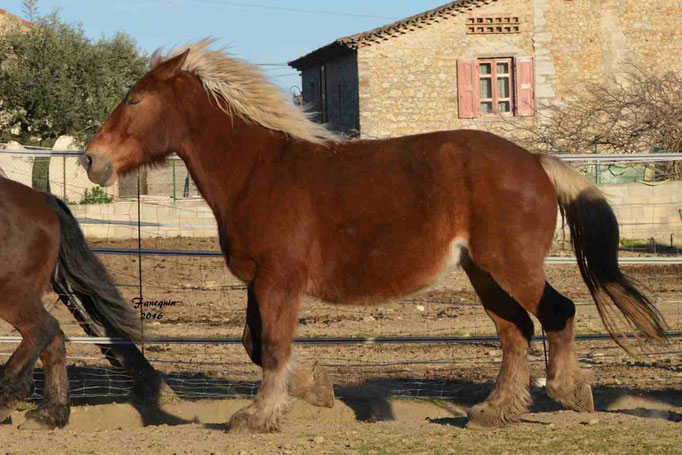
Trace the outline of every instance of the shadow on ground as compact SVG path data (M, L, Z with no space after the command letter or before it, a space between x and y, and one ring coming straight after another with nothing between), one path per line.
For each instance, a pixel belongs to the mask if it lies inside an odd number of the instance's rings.
M466 422L466 409L484 400L493 389L493 381L479 382L458 379L450 380L435 380L407 377L376 377L357 384L344 384L335 386L336 398L352 409L357 420L368 422L395 420L391 398L416 399L426 399L450 413L452 417L429 419L432 423L463 428ZM170 398L162 395L159 385L146 385L144 397L136 397L132 381L124 372L111 368L96 368L72 366L68 370L73 405L89 405L119 403L131 403L140 415L144 425L179 425L197 422L175 416L163 410L163 405ZM596 410L630 415L644 418L661 419L677 422L682 421L682 392L670 388L654 389L643 389L624 386L615 387L595 385L593 389ZM258 387L258 383L215 378L203 373L188 373L177 372L166 375L166 381L175 394L170 401L253 397ZM529 411L536 413L560 411L564 408L549 399L542 388L532 387L533 403ZM36 402L42 397L43 376L41 370L36 370L34 391L29 401ZM225 424L208 424L207 428L228 429Z

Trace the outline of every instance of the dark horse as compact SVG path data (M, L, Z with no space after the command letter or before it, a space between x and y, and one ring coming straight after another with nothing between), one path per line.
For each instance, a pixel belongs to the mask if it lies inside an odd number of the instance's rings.
M575 360L573 341L574 304L546 282L542 265L555 231L558 205L567 217L581 271L609 332L617 339L617 317L622 316L634 328L652 340L665 338L664 321L649 301L617 267L618 227L614 214L598 189L582 176L552 157L530 153L500 137L480 131L447 131L381 140L343 141L308 119L279 93L257 69L208 46L211 42L203 41L178 50L167 59L154 55L150 72L137 82L97 133L81 160L93 182L108 186L119 176L141 165L162 161L169 153L177 153L187 165L196 184L217 218L221 246L229 270L248 285L247 320L243 340L251 359L263 368L263 382L253 403L232 416L230 425L264 432L278 428L299 379L290 355L301 295L305 293L336 303L367 303L415 291L431 283L449 266L462 265L499 333L504 355L496 387L487 400L469 410L470 426L496 426L518 418L530 402L527 355L534 328L528 312L538 317L547 333L550 352L547 391L552 398L573 410L593 411L591 386Z
M22 336L22 342L5 365L0 377L0 421L4 420L30 392L34 366L39 356L45 372L45 390L43 402L35 409L28 412L21 429L30 429L62 427L67 424L70 413L64 335L57 320L46 311L41 302L42 295L51 288L59 295L89 334L99 336L121 336L133 339L139 336L139 318L123 300L103 265L88 248L77 221L64 203L52 195L40 192L0 176L0 317L12 325ZM134 345L125 347L101 347L104 351L119 359L122 366L152 369Z

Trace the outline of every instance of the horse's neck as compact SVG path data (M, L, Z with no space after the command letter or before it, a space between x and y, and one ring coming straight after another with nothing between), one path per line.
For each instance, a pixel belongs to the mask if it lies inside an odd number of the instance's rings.
M219 224L224 224L228 219L234 205L256 174L267 173L274 163L274 157L285 145L286 138L280 134L274 134L270 131L257 125L249 124L238 118L229 119L223 117L222 122L204 125L194 137L190 138L177 154L183 159L200 193L212 209Z

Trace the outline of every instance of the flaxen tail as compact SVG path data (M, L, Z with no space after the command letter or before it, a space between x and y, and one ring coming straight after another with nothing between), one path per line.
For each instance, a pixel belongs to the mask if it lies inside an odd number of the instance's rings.
M108 336L123 337L132 340L140 339L140 318L133 311L131 305L127 304L118 291L111 277L104 266L89 248L76 220L67 206L60 199L46 193L47 200L60 220L61 237L59 254L55 276L56 286L55 291L59 293L58 287L66 287L69 294L75 294L82 303L88 315L105 328Z
M663 340L666 336L666 325L661 315L646 295L637 288L637 283L620 271L618 264L619 229L614 212L599 189L586 178L557 159L546 155L538 155L540 163L550 179L557 193L560 209L570 229L572 241L580 271L596 304L601 320L613 339L629 353L629 350L619 335L624 335L618 328L620 321L624 320L637 336L638 331L650 340ZM614 304L620 313L615 311Z

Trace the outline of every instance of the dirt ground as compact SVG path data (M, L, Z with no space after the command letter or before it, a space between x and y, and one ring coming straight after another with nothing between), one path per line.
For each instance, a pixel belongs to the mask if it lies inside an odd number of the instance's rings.
M602 411L589 414L552 410L546 400L538 399L537 412L526 414L520 423L501 429L486 431L463 430L465 407L454 400L338 400L333 409L314 408L303 402L297 402L282 433L255 435L228 432L224 422L227 416L248 403L244 400L214 400L188 401L164 406L164 414L141 414L128 404L114 404L74 407L70 425L66 429L28 434L14 428L23 418L22 413L14 413L11 424L0 425L0 452L8 454L232 454L247 455L332 454L518 454L553 453L580 454L673 454L681 452L682 418L679 394L660 395L655 398L604 393L598 388L595 393L597 405ZM382 412L372 412L373 406Z
M476 432L463 429L467 408L485 399L497 374L501 353L498 343L299 345L297 354L304 365L320 362L330 370L338 399L333 409L318 409L298 401L282 433L270 435L229 434L224 423L255 392L259 376L240 345L155 344L145 346L145 354L164 374L178 397L157 410L135 408L126 402L132 383L128 376L112 369L94 345L68 344L73 408L71 423L63 430L28 435L15 429L24 416L18 411L0 429L0 453L166 453L297 454L313 453L342 454L559 453L682 453L682 338L665 345L645 348L637 357L629 357L610 340L579 341L576 347L582 367L592 373L597 413L587 415L562 410L547 399L540 382L534 389L534 406L521 422L500 430ZM307 299L302 304L297 337L409 336L495 336L495 332L462 271L455 271L430 291L408 298L365 307L341 307ZM145 324L145 335L168 337L241 337L246 299L244 286L228 273L221 258L145 256L142 261L143 300L176 300ZM672 330L682 331L682 267L647 265L623 268L650 290ZM601 323L575 265L546 265L549 282L577 303L576 334L603 333ZM127 299L139 296L136 256L101 256ZM143 247L153 249L217 250L215 239L180 239L145 240ZM85 335L67 312L49 295L45 302L70 337ZM534 341L530 358L533 377L545 377L543 343ZM93 241L96 247L136 247L136 241ZM0 354L6 358L17 345L0 344ZM5 323L0 324L0 336L17 334ZM36 390L40 392L41 372L36 373Z

